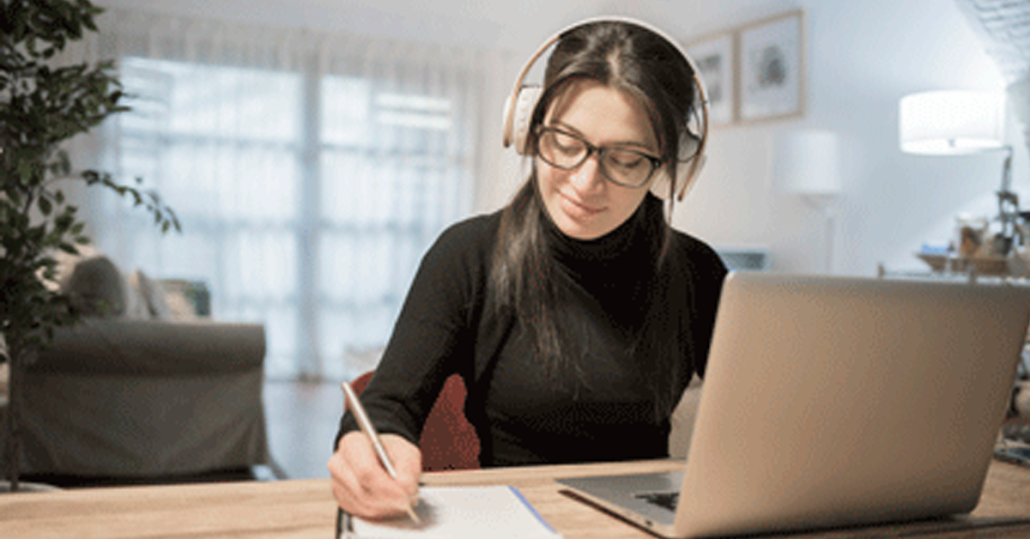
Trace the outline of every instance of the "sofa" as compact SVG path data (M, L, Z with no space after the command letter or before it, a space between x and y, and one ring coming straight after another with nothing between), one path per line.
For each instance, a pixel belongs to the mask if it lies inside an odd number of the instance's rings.
M197 316L169 316L153 301L162 288L148 279L147 290L136 299L144 306L134 315L124 298L139 291L129 279L113 276L111 263L87 265L104 271L79 280L78 291L67 290L81 299L97 300L98 283L118 283L122 288L86 310L80 324L57 329L53 344L25 369L20 389L21 467L22 474L115 478L151 478L159 476L192 475L270 464L262 392L266 342L263 324L221 322ZM61 285L75 281L74 274Z

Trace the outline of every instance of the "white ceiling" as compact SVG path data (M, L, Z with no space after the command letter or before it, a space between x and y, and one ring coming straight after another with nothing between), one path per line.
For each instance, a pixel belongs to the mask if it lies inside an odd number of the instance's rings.
M987 51L995 61L1010 83L1030 77L1030 0L959 0L958 5L983 42Z

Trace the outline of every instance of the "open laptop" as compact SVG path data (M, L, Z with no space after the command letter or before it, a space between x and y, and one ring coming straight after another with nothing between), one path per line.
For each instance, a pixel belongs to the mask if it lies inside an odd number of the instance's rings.
M734 273L725 281L688 458L682 473L560 479L573 492L656 533L672 538L802 530L911 520L970 512L977 504L1006 407L1030 319L1030 287L745 273Z

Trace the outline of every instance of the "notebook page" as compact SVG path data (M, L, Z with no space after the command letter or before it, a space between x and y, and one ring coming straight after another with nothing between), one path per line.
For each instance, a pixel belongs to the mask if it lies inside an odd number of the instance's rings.
M352 519L353 532L344 532L344 537L367 539L393 539L416 538L424 539L497 538L555 539L561 536L545 522L513 486L430 487L420 489L420 501L415 510L422 522L418 525L406 516L387 521L369 522L356 518Z

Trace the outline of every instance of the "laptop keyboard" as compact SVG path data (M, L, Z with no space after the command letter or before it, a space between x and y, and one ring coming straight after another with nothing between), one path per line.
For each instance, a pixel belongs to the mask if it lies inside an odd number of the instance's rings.
M676 491L674 492L650 492L634 494L635 498L644 500L645 502L662 507L670 511L675 512L680 492Z

